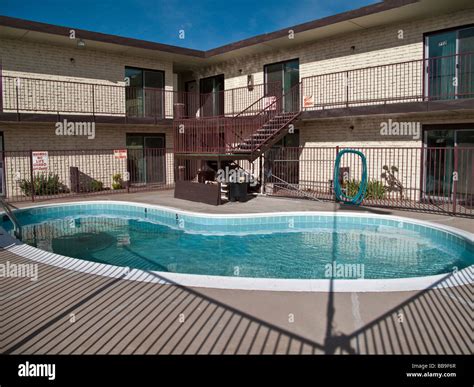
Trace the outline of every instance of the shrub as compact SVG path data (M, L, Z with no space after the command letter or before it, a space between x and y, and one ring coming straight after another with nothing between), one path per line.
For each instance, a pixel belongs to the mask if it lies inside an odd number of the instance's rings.
M88 192L93 192L102 191L104 188L103 182L96 180L91 180L90 183L89 187Z
M112 184L112 188L115 190L124 188L123 187L123 182L122 175L120 174L114 174L112 177L113 182Z
M385 188L382 182L376 180L368 181L366 192L364 198L367 199L383 199L385 194ZM344 182L342 187L346 190L345 194L348 196L353 197L357 194L360 186L360 181L353 179Z
M44 195L52 195L61 193L68 192L67 188L60 180L59 176L56 174L49 173L47 174L42 174L34 176L33 181L26 179L22 179L19 183L20 188L26 196L31 196L34 188L34 194L39 196Z

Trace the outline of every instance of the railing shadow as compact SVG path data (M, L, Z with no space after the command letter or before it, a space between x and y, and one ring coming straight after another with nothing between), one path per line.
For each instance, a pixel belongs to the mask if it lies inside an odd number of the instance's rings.
M428 353L435 354L472 353L472 288L460 283L472 282L472 270L448 275L430 287L417 293L362 327L349 334L336 331L337 312L334 288L335 279L331 278L327 304L325 340L320 343L257 317L206 294L204 290L184 286L154 272L144 272L144 281L126 281L127 269L108 266L93 275L81 271L93 264L85 261L71 271L48 265L40 265L41 281L33 283L23 279L5 281L0 285L3 316L0 322L4 338L1 353L98 354L323 354L345 353L358 354L405 354ZM32 263L10 252L8 246L1 244L0 260L21 263ZM334 240L333 262L337 254ZM433 289L440 286L452 287Z

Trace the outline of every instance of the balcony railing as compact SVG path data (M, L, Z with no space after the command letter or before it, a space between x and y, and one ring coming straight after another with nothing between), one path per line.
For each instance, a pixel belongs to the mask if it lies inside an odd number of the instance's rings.
M1 104L4 113L35 114L82 115L164 119L200 117L211 116L234 116L261 99L265 94L268 85L259 84L248 87L235 88L208 94L201 94L194 92L185 92L154 88L129 87L122 85L116 85L33 78L2 76L0 87Z
M115 84L93 83L9 76L2 76L0 87L0 111L4 113L15 113L20 117L24 114L82 115L161 119L229 116L243 115L248 116L256 114L261 110L262 104L267 103L264 96L274 96L281 92L281 84L262 84L230 89L215 93L203 94L154 88L138 88ZM312 76L303 78L301 82L301 98L297 99L302 111L306 111L408 102L415 102L474 98L474 53L460 54L356 69Z
M461 54L369 67L307 77L302 79L302 110L307 111L395 103L474 98L474 53Z
M254 150L264 144L264 140L271 140L272 136L277 134L278 130L285 126L290 119L299 113L299 94L300 84L299 83L283 94L281 87L267 87L264 96L256 101L238 114L233 116L224 116L175 119L174 124L175 131L174 144L174 149L176 153L228 154L233 153L247 154L251 155ZM266 129L260 133L256 132L267 124ZM242 143L246 145L245 149L241 147Z

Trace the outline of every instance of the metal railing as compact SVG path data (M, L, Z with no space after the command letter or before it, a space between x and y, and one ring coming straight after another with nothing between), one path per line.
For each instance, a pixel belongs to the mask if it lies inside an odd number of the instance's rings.
M4 161L3 177L3 195L8 202L25 201L37 201L60 198L72 198L85 195L111 195L117 193L131 193L146 190L173 189L176 179L193 180L204 166L203 160L182 158L174 154L173 149L153 148L129 149L125 151L108 149L86 150L6 151L0 154ZM361 151L366 155L369 181L367 193L362 205L408 209L468 216L474 216L474 147L464 146L449 147L369 147L353 148ZM289 147L271 148L263 154L263 172L254 168L261 162L239 161L240 165L264 181L265 192L270 195L297 197L311 197L323 200L334 200L333 182L335 157L342 147ZM362 172L362 164L356 156L344 155L340 165L340 175L345 179L340 183L350 197L357 191Z
M233 88L213 93L203 94L195 92L184 92L158 88L143 87L136 87L114 84L89 83L73 81L7 76L2 76L0 86L2 107L4 113L16 113L19 118L24 114L81 115L163 119L201 117L222 115L227 116L234 116L263 97L269 86L261 84L248 87Z
M174 187L174 155L172 149L158 148L134 149L53 150L31 151L2 151L0 155L4 161L3 178L4 183L2 194L8 202L27 201L38 201L56 198L66 198L91 194L110 194L132 192L154 189L169 189Z
M350 148L360 150L366 156L369 182L366 196L362 204L368 206L393 207L470 216L474 216L474 147L465 147L457 146L444 148L432 147L372 147ZM271 195L282 196L303 196L285 186L286 182L319 199L334 200L334 166L336 155L343 147L295 147L293 148L273 148L265 154L265 176L270 176L265 181L266 192ZM343 155L340 167L340 177L344 179L340 183L350 197L357 192L362 172L362 165L357 155ZM284 180L284 185L277 178Z
M302 78L302 109L306 111L394 103L443 100L467 98L474 98L474 52L454 55L360 68L318 75Z
M283 94L280 85L271 87L267 86L265 94L241 112L233 117L224 116L178 119L174 119L174 144L176 153L204 153L209 154L252 153L261 145L267 143L270 138L267 134L274 133L299 113L299 94L300 85L298 84ZM242 147L244 143L246 147Z
M16 216L11 209L10 204L6 202L3 198L0 198L0 206L4 211L7 217L9 218L13 225L14 229L14 236L21 240L22 236L22 228Z

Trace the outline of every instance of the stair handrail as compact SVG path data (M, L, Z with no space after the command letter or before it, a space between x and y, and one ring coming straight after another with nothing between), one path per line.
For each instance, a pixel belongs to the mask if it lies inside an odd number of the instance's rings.
M22 232L21 226L16 216L11 209L9 204L2 198L4 197L0 197L0 205L3 209L6 215L8 216L12 223L14 227L14 233L17 238L21 239L21 230Z
M277 103L281 102L286 96L293 92L297 89L299 90L301 86L301 82L298 83L291 88L286 93L282 93L270 103L253 116L250 118L256 121L262 117L264 113L270 111L274 113L271 117L267 117L267 120L263 123L258 126L262 126L273 118L276 114L280 112L277 106ZM231 129L235 136L242 140L245 140L242 136L237 134L235 130L235 119L239 118L239 116L242 112L237 115L233 117L231 124ZM297 113L301 111L299 103ZM259 102L263 98L269 97L266 96L259 99ZM250 153L253 153L254 150L253 147ZM258 102L257 100L255 103L251 105L251 106ZM245 112L249 107L244 110ZM226 147L230 145L226 144Z

